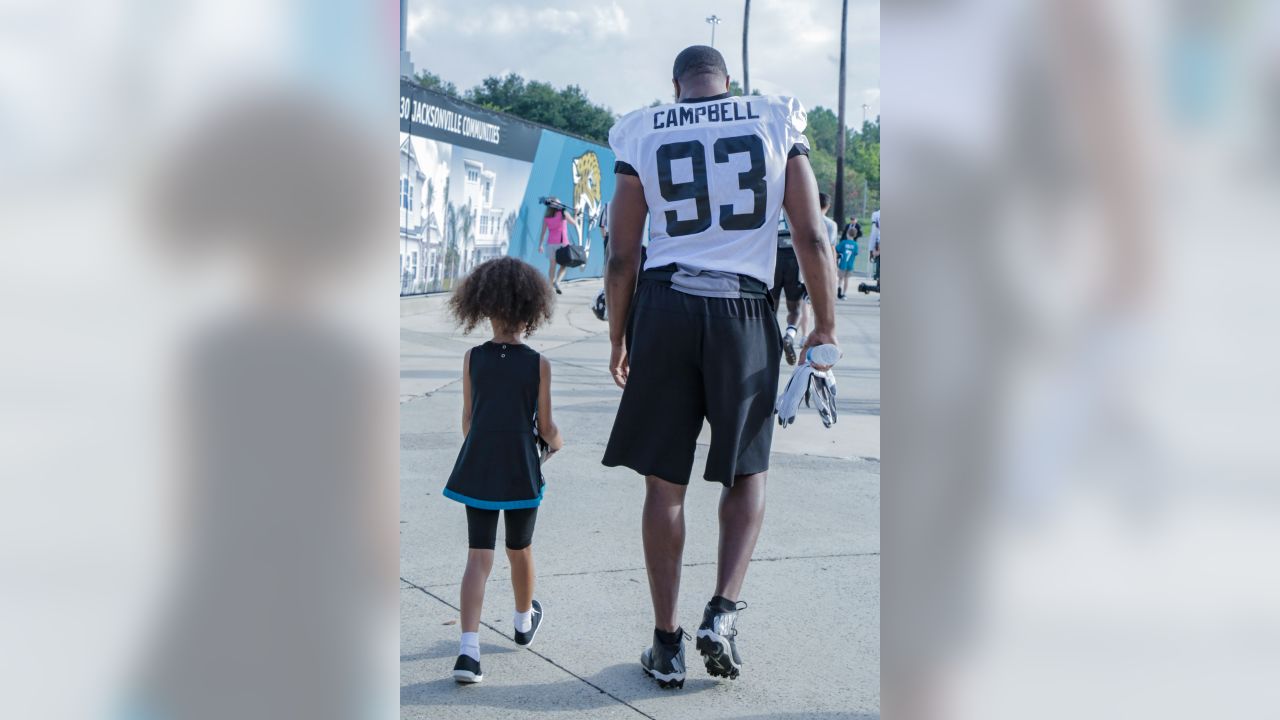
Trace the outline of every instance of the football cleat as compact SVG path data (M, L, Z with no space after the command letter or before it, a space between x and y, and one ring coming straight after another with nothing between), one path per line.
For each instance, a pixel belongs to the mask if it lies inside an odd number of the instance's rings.
M698 630L696 646L703 658L708 673L713 676L734 679L739 677L742 665L736 646L736 621L740 610L746 608L746 603L738 602L732 611L721 610L709 602L705 609L703 621Z
M607 320L607 313L606 306L605 291L601 290L597 296L592 306L592 311L599 320L603 321Z
M644 672L657 681L662 689L683 688L686 672L684 645L683 640L690 636L682 629L677 629L679 638L675 644L667 645L658 638L656 630L652 646L643 651L640 661Z

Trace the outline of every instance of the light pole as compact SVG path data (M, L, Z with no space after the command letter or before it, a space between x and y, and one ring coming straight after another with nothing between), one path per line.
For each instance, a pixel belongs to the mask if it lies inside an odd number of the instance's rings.
M844 181L846 140L847 132L845 110L846 88L847 12L848 1L844 0L842 8L840 44L838 107L836 162L835 195L833 206L833 215L838 227L844 227L845 213L844 201L845 185Z
M713 14L705 19L706 22L711 25L711 46L714 47L715 27L722 22L722 19Z
M863 126L865 126L867 119L867 112L869 108L869 105L864 103L862 107L863 114L862 121Z
M751 95L749 76L748 47L748 33L750 10L750 0L745 0L744 5L743 36L743 95Z

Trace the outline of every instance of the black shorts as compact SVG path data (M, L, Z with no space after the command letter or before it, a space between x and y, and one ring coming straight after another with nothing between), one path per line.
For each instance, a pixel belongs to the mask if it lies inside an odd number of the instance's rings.
M738 476L767 471L773 428L773 410L778 388L780 332L769 298L710 298L684 294L657 280L641 280L632 303L626 338L630 363L629 375L602 463L611 467L622 466L678 484L687 485L692 471L696 442L706 418L711 427L711 442L703 478L731 487Z
M537 508L498 510L488 510L467 506L468 543L470 549L482 549L493 550L496 546L496 536L499 513L501 512L505 521L505 544L508 549L519 550L526 548L531 544L536 518Z
M800 280L800 270L798 260L793 248L778 248L775 269L774 281L771 289L774 305L777 305L781 294L785 291L785 296L788 302L795 302L801 299L804 289L803 285Z

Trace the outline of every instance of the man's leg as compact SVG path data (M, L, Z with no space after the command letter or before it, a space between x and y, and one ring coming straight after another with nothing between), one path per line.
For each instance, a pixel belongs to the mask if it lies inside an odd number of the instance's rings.
M794 327L797 325L800 314L800 299L794 300L788 299L786 300L787 312L787 325L789 328Z
M725 488L722 492L719 508L720 527L716 595L732 601L738 600L752 554L762 525L765 508L765 487L767 472L749 475L737 476L732 488Z
M684 503L687 486L675 484L654 476L646 476L646 496L642 519L642 534L646 565L655 617L655 627L665 632L672 632L681 626L677 617L677 607L683 548L685 536Z

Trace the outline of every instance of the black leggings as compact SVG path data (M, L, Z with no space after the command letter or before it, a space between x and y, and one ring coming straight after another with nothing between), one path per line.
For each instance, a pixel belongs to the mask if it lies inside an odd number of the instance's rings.
M469 548L495 550L498 519L501 511L505 520L505 544L508 549L519 550L526 548L531 544L536 518L537 508L506 510L487 510L466 506Z

